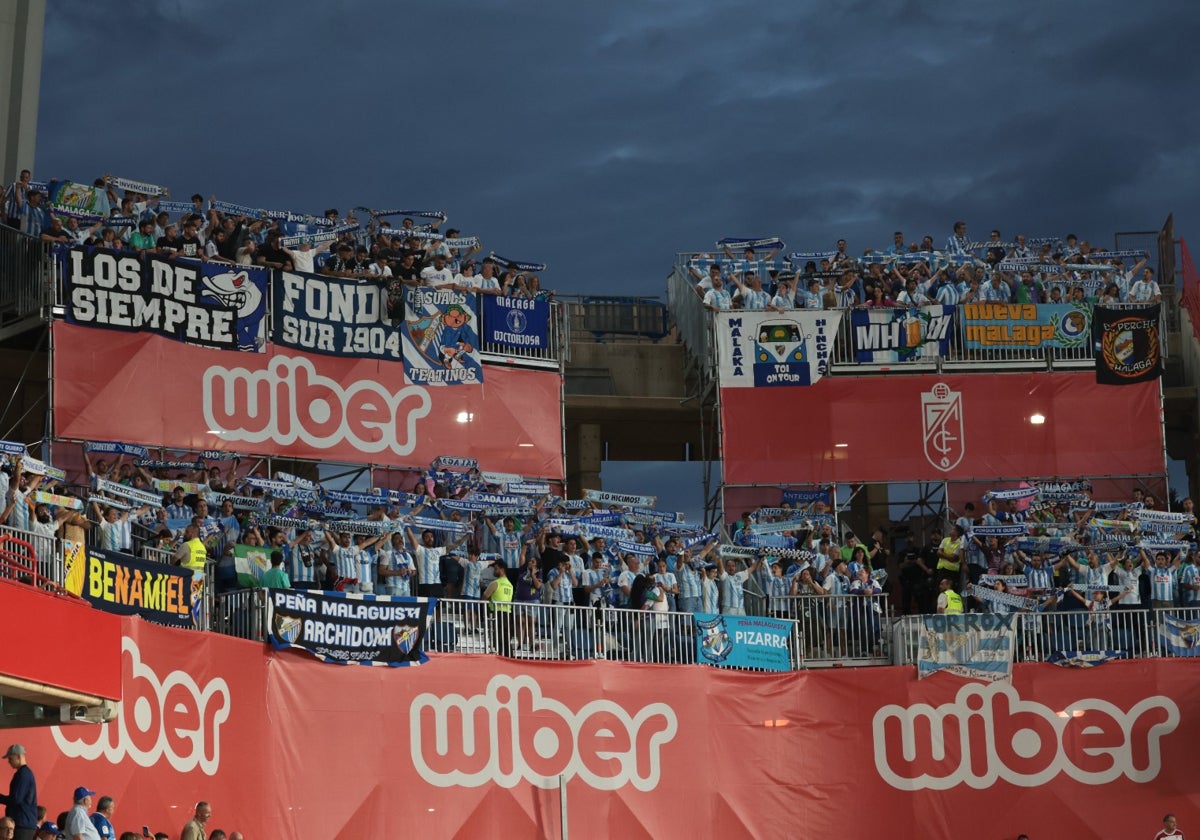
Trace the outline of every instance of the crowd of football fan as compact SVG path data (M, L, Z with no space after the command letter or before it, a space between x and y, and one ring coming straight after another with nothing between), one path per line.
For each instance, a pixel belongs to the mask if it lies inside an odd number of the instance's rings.
M959 220L941 251L936 248L932 235L906 245L903 231L894 232L892 245L853 256L845 240L838 240L833 251L793 253L785 259L778 258L783 244L742 248L739 254L727 243L720 252L695 254L688 259L687 268L706 307L714 311L734 309L754 310L831 309L864 306L911 307L934 303L950 305L980 302L1015 303L1099 303L1154 302L1161 299L1161 290L1144 253L1115 252L1079 240L1075 234L1031 240L1020 234L1005 242L999 230L992 230L987 240L975 242L967 238L966 224Z
M380 213L360 208L366 216L365 224L352 212L342 216L337 209L326 209L320 218L310 218L304 233L288 236L286 218L232 211L211 196L206 203L201 193L190 196L190 209L173 214L158 208L171 194L151 195L116 189L108 175L93 182L99 199L98 221L81 223L76 214L57 213L28 170L22 170L19 179L5 188L2 219L7 225L42 241L281 269L346 277L384 284L392 303L402 297L405 287L423 286L531 299L553 299L553 292L541 288L540 267L509 261L493 254L484 257L477 237L464 237L459 229L445 227L446 216L440 213L420 222L405 216L396 228Z

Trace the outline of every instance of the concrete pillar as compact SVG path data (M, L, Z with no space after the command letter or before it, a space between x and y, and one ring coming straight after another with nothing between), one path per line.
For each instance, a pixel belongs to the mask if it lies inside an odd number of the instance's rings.
M583 489L602 489L600 474L603 457L603 441L600 423L580 423L570 430L567 443L567 485L569 498L581 498Z
M34 167L46 0L0 0L0 180L6 185L13 182L21 169L32 169L36 180L40 180Z

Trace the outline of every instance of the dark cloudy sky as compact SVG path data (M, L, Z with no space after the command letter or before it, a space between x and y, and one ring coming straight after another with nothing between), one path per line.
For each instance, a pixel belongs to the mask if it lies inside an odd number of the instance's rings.
M454 224L506 257L548 262L547 284L569 293L661 294L674 251L704 248L723 235L782 235L793 249L812 250L845 236L854 248L888 244L894 228L943 241L959 216L980 237L992 226L1040 236L1070 231L1108 243L1114 230L1153 229L1173 210L1183 236L1196 219L1200 4L1184 2L681 2L610 0L604 2L211 0L48 0L36 175L84 180L104 172L168 185L177 197L197 191L253 206L313 211L359 204L445 208Z
M980 238L990 227L1037 236L1072 232L1107 244L1113 231L1156 229L1172 210L1183 237L1197 222L1200 4L1187 2L917 2L653 0L514 2L507 0L253 0L48 0L36 176L86 180L103 173L165 184L179 197L197 192L248 205L311 212L361 205L446 209L453 224L508 258L548 262L547 285L570 294L662 294L674 252L708 248L717 237L782 235L792 249L815 250L845 236L852 250L889 244L893 229L943 242L958 217Z

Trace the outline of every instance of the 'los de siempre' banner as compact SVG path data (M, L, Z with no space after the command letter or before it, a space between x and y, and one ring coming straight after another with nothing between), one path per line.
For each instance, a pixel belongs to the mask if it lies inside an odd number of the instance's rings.
M185 259L175 259L81 247L60 250L59 255L63 265L63 296L66 320L73 324L128 332L149 333L195 345L228 350L260 351L265 343L267 269Z

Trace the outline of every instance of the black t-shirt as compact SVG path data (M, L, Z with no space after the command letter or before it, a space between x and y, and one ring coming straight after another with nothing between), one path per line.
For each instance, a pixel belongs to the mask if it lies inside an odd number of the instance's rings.
M569 562L569 557L565 553L558 549L552 548L548 546L541 552L539 565L544 580L548 577L549 571L558 567L560 563L565 561Z
M157 239L157 247L160 249L168 249L178 251L182 250L184 240L180 237L171 238L166 236L162 236Z
M184 237L180 239L179 254L190 257L199 257L202 253L202 246L198 238L190 238Z
M283 265L291 264L291 259L285 251L278 247L273 246L268 243L262 245L258 251L258 255L256 262L261 261L264 263L277 263Z

